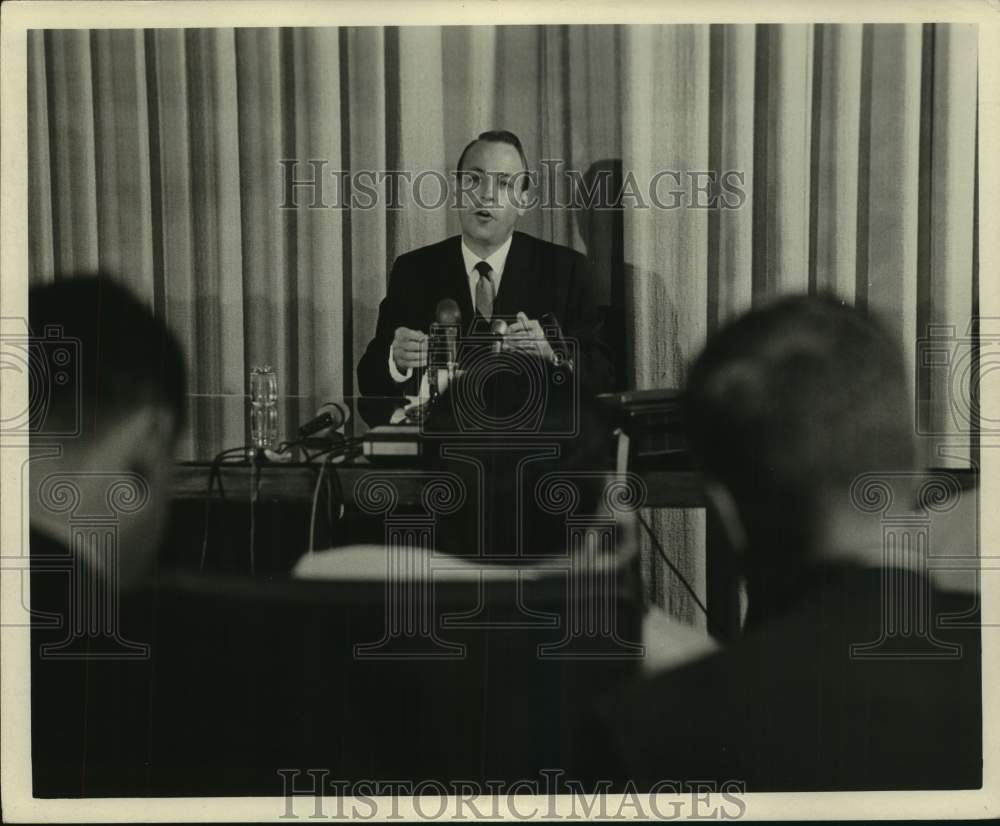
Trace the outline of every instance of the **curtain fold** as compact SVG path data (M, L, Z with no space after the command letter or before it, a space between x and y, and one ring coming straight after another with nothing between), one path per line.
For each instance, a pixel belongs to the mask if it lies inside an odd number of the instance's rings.
M351 307L349 299L345 304L344 225L340 211L319 209L292 209L287 220L294 220L293 241L297 251L297 317L301 353L298 363L297 388L322 400L344 397L351 385L351 371L341 356L347 328L344 320ZM303 103L292 107L295 137L290 159L320 160L325 192L330 191L330 202L334 200L334 181L330 174L343 158L340 85L337 81L341 59L338 32L330 29L300 29L293 31L289 44L294 76L293 101Z
M77 269L97 269L99 257L97 222L97 194L94 105L90 34L85 31L46 34L46 84L49 119L48 133L52 191L53 266L56 273L67 273Z
M28 58L29 64L27 88L28 136L28 188L29 194L28 215L30 223L28 234L29 262L32 280L42 280L53 277L56 269L54 257L55 253L52 178L53 165L50 149L47 81L51 71L46 66L45 32L31 29L28 33Z
M918 205L920 149L921 27L917 25L893 25L874 29L872 55L869 163L868 212L869 220L866 277L859 285L859 297L886 322L902 344L910 374L915 376L916 328L916 292L918 256Z
M150 177L145 57L142 33L134 31L96 31L91 33L90 48L92 66L96 199L96 221L98 256L103 266L112 271L133 273L136 285L144 295L152 295L154 287ZM134 205L132 209L122 210L118 205L123 202Z
M766 143L768 176L766 186L768 190L767 243L769 259L766 293L805 292L808 288L809 220L811 103L813 62L813 25L778 25L768 29L767 99L761 102L768 110L768 130L755 136Z
M862 25L818 26L814 47L819 71L814 76L814 133L812 137L813 154L814 194L811 207L813 255L810 265L811 280L816 287L853 303L857 290L856 280L858 203L858 171L860 148L862 66L863 62Z
M930 181L927 202L930 211L927 239L929 250L927 299L917 304L926 315L926 322L918 326L918 335L927 337L927 325L951 330L954 338L969 340L969 321L972 316L974 241L974 201L968 195L975 190L976 106L977 70L976 28L972 26L937 26L932 30L933 56L932 92L934 108L942 114L931 119ZM971 457L959 434L968 433L974 419L968 400L972 390L967 373L952 370L949 378L941 371L919 374L926 385L918 388L918 397L928 398L928 420L934 423L934 432L944 435L927 444L928 461L933 464L965 464Z
M974 305L977 30L973 25L566 26L60 31L29 32L29 264L32 283L102 269L130 284L175 329L187 353L194 405L186 455L243 442L242 411L249 367L263 363L277 368L281 394L326 400L354 392L354 368L372 334L392 261L400 253L459 231L448 206L437 207L441 172L449 176L465 143L482 129L507 128L519 134L554 208L536 207L523 218L522 229L577 249L590 258L624 387L680 386L691 359L715 327L775 293L828 290L879 315L903 347L912 379L915 418L928 465L969 463L970 375L924 356L928 343L943 346L960 365ZM704 513L677 511L653 516L666 551L704 594ZM647 574L653 598L691 620L694 607L646 548ZM392 194L378 174L394 170L410 174ZM411 187L420 172L422 204L415 204Z
M709 168L738 188L738 192L728 193L720 208L709 212L708 327L712 330L750 308L752 303L753 249L754 139L754 71L756 56L756 35L753 25L715 26L711 35Z
M198 30L185 32L183 58L186 64L188 157L173 159L185 165L165 173L164 178L185 175L189 178L191 205L190 219L187 238L193 259L191 272L177 275L192 277L187 292L193 305L195 325L192 358L197 377L195 387L202 394L220 394L230 400L244 392L251 341L268 334L268 329L247 330L246 318L254 319L255 305L246 285L254 269L245 265L245 222L240 157L241 134L235 37L232 30ZM193 428L196 440L212 439L214 444L242 444L245 436L235 419L225 413L232 401L194 407ZM161 130L160 147L170 142L174 134ZM165 279L171 279L175 271L164 265Z
M709 28L705 26L630 27L625 34L625 90L623 126L623 169L634 176L641 199L626 213L624 243L630 254L626 269L626 307L632 331L673 330L676 334L665 336L652 334L634 337L630 384L638 388L675 387L682 384L686 364L699 352L707 332L707 290L708 210L696 208L656 209L657 202L671 206L671 193L686 188L687 173L709 170ZM691 548L704 546L705 512L670 510L651 514L658 534L674 539L664 546L691 585L704 596L705 573L702 554L685 552ZM645 579L664 597L672 613L694 617L686 595L674 578L659 578L663 570L647 548ZM643 195L644 182L655 182ZM682 173L680 184L673 173Z
M442 238L447 236L447 191L438 175L456 162L448 159L448 148L445 142L445 126L443 80L445 65L441 29L434 27L398 29L398 97L392 121L399 145L398 151L391 161L390 168L412 172L412 181L402 185L411 192L410 200L418 207L392 213L397 222L393 235L397 249L402 252L424 244L428 238ZM425 170L433 174L420 175Z
M353 335L350 352L345 354L345 368L353 371L375 329L378 305L385 293L389 269L397 251L390 247L385 209L376 209L378 192L381 187L374 179L374 173L387 169L387 154L385 33L378 29L356 29L347 31L347 49L340 62L346 69L348 94L346 117L349 134L348 151L340 168L357 171L363 178L364 191L356 187L358 207L350 206L348 242L351 250L351 312Z

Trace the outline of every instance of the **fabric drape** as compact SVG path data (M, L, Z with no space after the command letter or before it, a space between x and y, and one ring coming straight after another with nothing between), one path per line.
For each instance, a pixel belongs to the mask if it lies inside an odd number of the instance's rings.
M36 31L29 32L29 267L33 284L100 268L136 289L177 332L188 354L192 393L240 400L250 365L274 365L286 394L332 399L354 392L354 369L373 328L393 257L459 230L447 207L423 209L404 191L394 209L380 181L369 187L382 195L370 209L341 171L449 171L469 138L487 128L507 128L520 135L529 158L551 177L552 193L564 207L531 210L521 228L586 253L593 264L625 387L677 386L705 339L719 324L775 293L828 290L881 316L902 344L913 378L914 408L929 464L969 463L970 378L922 355L929 341L958 363L976 306L975 217L977 34L975 26L925 25L596 26ZM678 565L704 592L704 512L655 513L655 528ZM188 456L243 442L231 419L200 407L183 449ZM697 620L685 592L648 556L647 574L655 598L686 619ZM608 210L569 206L573 194L605 177L614 196ZM703 173L728 172L739 189L726 208L694 203L719 194ZM682 207L663 209L650 202L652 181L661 203L684 191ZM423 200L435 200L434 182L427 178Z

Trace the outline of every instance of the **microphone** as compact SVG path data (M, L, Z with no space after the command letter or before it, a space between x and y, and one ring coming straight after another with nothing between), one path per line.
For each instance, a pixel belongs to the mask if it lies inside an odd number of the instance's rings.
M456 301L447 297L439 302L436 309L436 322L439 331L443 336L443 344L447 366L452 367L457 361L457 342L459 327L461 323L461 312Z
M508 329L508 324L504 319L499 317L493 319L491 323L491 329L496 339L492 347L493 354L499 354L502 350L503 342L503 338L506 334Z
M350 409L341 403L329 402L322 405L316 415L298 428L298 435L300 439L315 438L325 435L323 431L334 431L346 424L350 418Z
M429 385L431 396L436 396L439 390L437 378L439 368L447 368L449 380L453 378L457 362L457 344L461 318L461 312L456 301L450 298L444 298L438 302L435 312L435 320L430 327L430 333L428 367L430 370Z
M459 325L461 319L461 312L456 300L449 298L445 298L438 302L436 309L436 321L443 324Z

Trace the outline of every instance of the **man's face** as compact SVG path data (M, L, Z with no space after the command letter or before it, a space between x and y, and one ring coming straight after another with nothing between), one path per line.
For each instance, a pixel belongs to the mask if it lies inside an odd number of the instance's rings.
M458 209L463 235L482 249L494 249L504 243L511 233L517 220L524 212L521 202L527 174L518 152L514 147L506 143L478 141L466 152L458 182L459 202Z
M55 539L69 545L71 529L71 516L66 510L53 507L41 491L49 481L63 477L78 503L80 513L106 513L109 507L113 516L118 585L126 590L139 582L155 565L157 554L168 527L176 449L176 428L173 413L160 406L148 404L126 413L115 414L86 437L63 442L59 454L43 451L33 465L30 515L32 527L42 530ZM88 561L98 569L103 569L109 560L91 555ZM116 489L122 506L112 505L111 491Z

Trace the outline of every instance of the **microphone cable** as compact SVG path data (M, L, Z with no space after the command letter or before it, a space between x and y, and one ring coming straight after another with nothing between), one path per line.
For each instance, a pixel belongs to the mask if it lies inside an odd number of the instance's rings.
M307 549L307 554L312 555L314 551L315 539L315 530L316 514L320 489L323 481L325 470L333 455L331 451L324 458L320 466L313 492L311 506L309 528L309 539Z
M309 457L311 462L322 455L323 459L313 491L310 515L308 552L309 556L314 552L316 515L318 507L319 492L321 488L326 470L329 466L334 480L340 504L340 519L344 513L344 499L342 487L334 463L337 458L346 459L350 454L351 449L362 443L364 439L359 437L352 439L344 439L337 445ZM328 497L327 515L331 531L333 526L332 509L329 496L330 489L329 483L327 487Z
M222 481L221 466L228 456L240 453L244 454L253 448L246 446L241 446L223 450L214 457L210 466L204 513L203 539L200 556L199 571L203 571L206 559L211 509L216 482L218 485L221 501L225 504L226 496Z
M636 511L637 517L660 556L677 579L683 586L705 617L708 629L713 633L718 633L719 629L712 619L707 608L687 580L676 566L669 558L655 534L640 512Z
M256 451L251 465L251 486L249 524L249 564L251 576L255 573L255 514L262 476L261 469L261 461L262 451Z
M240 461L232 464L251 464L251 486L249 504L249 565L251 574L255 574L256 507L258 503L262 479L262 467L266 460L263 451L251 446L241 446L226 449L217 453L210 464L205 502L202 540L199 563L199 571L203 572L206 565L212 506L217 486L222 503L227 501L221 470L228 457L240 455ZM330 494L334 493L339 502L340 512L339 518L343 518L345 507L345 499L340 479L334 466L335 460L348 458L363 441L364 437L346 438L341 434L335 434L334 444L315 453L308 454L303 445L304 439L286 441L279 444L274 452L283 453L292 447L300 447L308 463L323 457L322 462L312 497L309 538L309 554L314 551L315 523L319 494L328 465L334 481L334 486L327 485L328 495L327 514L330 527L334 524Z
M259 471L260 457L264 454L255 447L245 445L222 450L214 456L210 466L205 502L203 533L199 564L199 571L204 571L207 554L211 509L217 484L221 501L225 503L227 499L223 483L221 471L223 465L230 456L242 454L240 463L251 461L257 470L256 482L252 487L251 506L251 544L253 540L254 525L253 520L253 506L256 502L260 482ZM281 453L297 445L299 441L286 441L278 445L276 452ZM251 545L251 570L253 570L253 549ZM254 459L247 460L247 454L254 453Z

